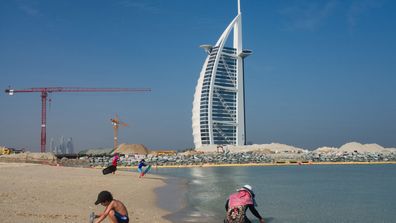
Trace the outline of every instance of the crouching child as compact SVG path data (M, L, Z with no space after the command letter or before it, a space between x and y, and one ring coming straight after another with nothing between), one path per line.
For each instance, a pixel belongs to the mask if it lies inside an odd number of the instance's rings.
M102 205L106 207L104 211L98 215L95 215L95 218L99 218L95 221L95 223L99 223L101 222L108 217L111 223L129 223L128 213L126 208L124 204L120 201L113 199L112 194L107 191L103 191L98 194L97 202L96 200L95 205L101 204Z

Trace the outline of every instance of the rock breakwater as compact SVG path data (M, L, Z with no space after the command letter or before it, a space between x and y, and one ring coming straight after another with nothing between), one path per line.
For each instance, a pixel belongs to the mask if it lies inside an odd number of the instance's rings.
M152 165L161 166L181 166L200 165L211 164L215 165L234 164L265 164L288 163L293 164L315 162L383 162L396 161L396 152L382 153L376 153L342 152L328 152L324 153L313 151L309 152L299 153L273 153L251 152L232 153L228 152L220 153L198 153L194 152L188 153L181 153L171 156L167 155L163 156L155 156L149 155L144 159ZM101 157L88 157L89 163L93 166L107 166L111 164L112 156L103 156ZM140 160L133 157L121 157L120 160L119 165L127 167L137 165Z

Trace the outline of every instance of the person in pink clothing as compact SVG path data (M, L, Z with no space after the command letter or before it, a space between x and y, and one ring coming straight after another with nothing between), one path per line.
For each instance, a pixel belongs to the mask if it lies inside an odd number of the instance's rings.
M253 215L259 219L260 223L265 223L264 218L263 219L257 210L256 210L255 206L257 206L255 200L255 195L250 185L246 185L239 189L238 189L236 193L231 194L228 199L225 206L227 212L226 217L224 221L226 223L250 223L251 221L246 217L246 212L249 208Z
M117 171L117 166L119 159L120 161L119 154L117 153L115 153L112 161L112 166L114 166L114 169L113 174L115 174L116 169Z

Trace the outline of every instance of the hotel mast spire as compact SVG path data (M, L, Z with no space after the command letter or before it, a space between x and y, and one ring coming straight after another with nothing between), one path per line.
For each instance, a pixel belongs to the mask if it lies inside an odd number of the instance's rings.
M245 120L244 75L244 59L253 52L242 48L242 18L240 0L237 0L238 13L223 32L215 45L200 45L208 55L202 68L197 84L194 96L192 115L192 125L195 148L198 148L209 145L246 145ZM226 46L227 38L232 35L233 37L232 46Z

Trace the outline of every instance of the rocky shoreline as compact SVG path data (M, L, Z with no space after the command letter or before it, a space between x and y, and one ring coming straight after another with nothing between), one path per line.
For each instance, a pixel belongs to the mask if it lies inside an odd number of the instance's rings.
M288 153L268 154L260 152L245 152L237 153L223 152L225 153L182 154L159 156L150 156L149 154L145 160L152 165L159 166L180 166L203 165L214 165L237 164L281 164L285 163L292 164L331 162L337 163L338 162L396 162L396 153L361 153L357 152L329 153L318 153L314 152L298 153ZM104 167L111 164L112 156L102 156L100 157L81 157L81 159L87 159L91 166L99 166ZM119 165L127 167L138 165L139 160L134 157L128 157L120 157Z
M376 144L363 144L352 142L344 145L339 148L329 147L322 147L312 151L307 150L287 145L276 143L238 147L232 146L218 147L207 147L200 150L191 150L164 155L159 155L154 151L146 155L130 154L121 154L119 165L121 167L132 167L137 165L139 161L143 158L152 165L157 166L166 166L170 167L175 166L181 167L186 166L247 165L295 164L316 163L359 163L379 162L383 163L390 162L396 163L396 148L384 148ZM80 154L76 155L77 158L56 157L53 153L25 153L5 155L0 155L0 161L5 162L15 162L38 163L53 165L76 167L106 167L111 165L112 157L112 152L102 151L102 153Z
M360 162L364 163L371 162L396 162L396 152L381 153L363 152L365 153L353 152L332 152L324 153L312 151L297 153L271 153L258 151L254 152L255 151L233 153L229 152L217 153L200 153L192 151L190 152L179 153L175 155L163 155L161 156L149 154L145 159L147 163L156 166L185 166L220 165L253 164L294 164L317 163L353 163ZM21 154L17 156L12 156L6 155L0 156L0 161L5 162L42 163L41 164L57 165L75 167L106 167L111 165L112 155L94 156L82 156L76 159L70 159L66 158L58 159L54 156L47 155L35 156L31 153L26 154ZM137 165L142 156L137 157L133 156L120 156L119 167L129 167Z

